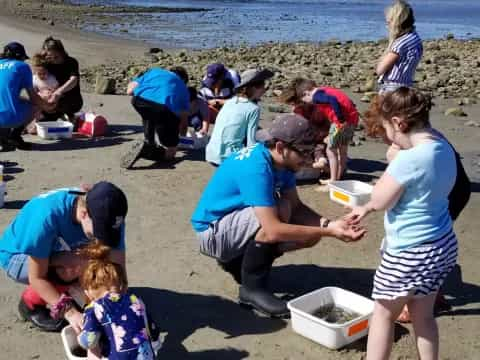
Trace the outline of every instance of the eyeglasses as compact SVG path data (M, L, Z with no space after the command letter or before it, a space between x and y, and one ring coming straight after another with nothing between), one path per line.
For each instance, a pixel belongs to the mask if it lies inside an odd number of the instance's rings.
M302 145L293 145L292 143L288 143L287 146L289 148L294 151L301 156L305 158L311 157L314 151L314 147L313 149L312 146Z

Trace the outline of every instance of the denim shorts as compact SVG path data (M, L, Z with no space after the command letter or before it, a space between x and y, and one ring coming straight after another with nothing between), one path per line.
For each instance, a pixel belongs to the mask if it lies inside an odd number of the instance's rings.
M12 256L6 268L6 272L7 276L16 282L28 285L29 284L28 273L28 265L29 261L28 260L29 256L25 254L18 254Z

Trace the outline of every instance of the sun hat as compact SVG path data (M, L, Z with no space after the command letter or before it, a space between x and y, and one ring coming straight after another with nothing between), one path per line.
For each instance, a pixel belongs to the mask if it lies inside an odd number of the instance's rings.
M241 77L241 82L236 86L236 90L237 89L250 85L250 84L259 82L264 81L272 77L273 77L274 73L271 71L267 69L247 69L241 74L240 79Z

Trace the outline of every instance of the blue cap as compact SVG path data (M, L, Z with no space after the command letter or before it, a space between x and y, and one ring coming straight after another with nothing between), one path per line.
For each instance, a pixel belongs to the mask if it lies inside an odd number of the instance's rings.
M121 239L121 226L124 222L128 210L128 206L126 197L122 190L110 182L103 181L97 183L87 192L86 199L87 210L92 221L93 225L93 233L95 237L106 245L112 247L117 247Z
M226 76L227 70L223 64L219 63L214 63L207 66L207 74L205 78L204 78L202 82L206 87L211 88L217 81L222 79Z

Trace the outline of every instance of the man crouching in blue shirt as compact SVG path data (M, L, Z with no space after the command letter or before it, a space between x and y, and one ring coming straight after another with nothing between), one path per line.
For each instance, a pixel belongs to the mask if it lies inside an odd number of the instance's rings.
M323 236L335 237L346 242L359 240L365 233L364 229L351 227L342 220L331 221L321 216L304 204L299 198L296 188L295 172L301 169L314 149L313 134L307 120L300 116L292 114L283 114L276 118L269 129L259 131L257 138L263 142L243 149L227 158L219 167L206 187L191 220L200 244L200 250L203 254L216 258L219 264L225 271L229 272L240 285L239 298L240 303L251 306L264 314L274 317L284 317L288 315L288 310L284 301L276 297L267 290L267 280L274 260L284 252L311 247L318 243Z

